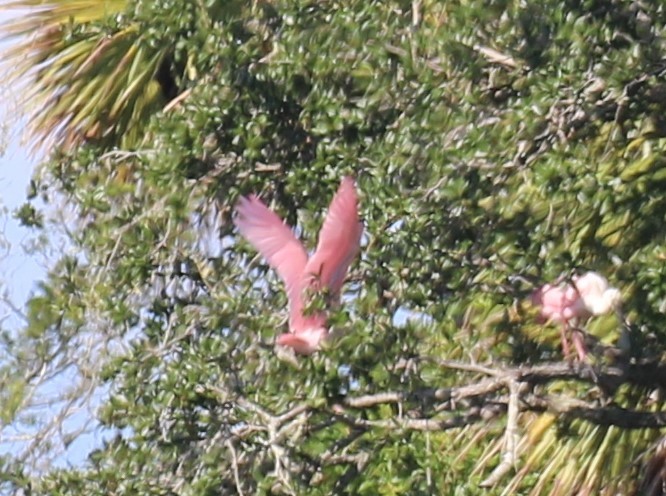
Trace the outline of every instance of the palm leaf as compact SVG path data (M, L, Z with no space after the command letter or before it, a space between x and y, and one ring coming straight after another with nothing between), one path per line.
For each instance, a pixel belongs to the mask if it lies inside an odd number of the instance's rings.
M0 8L7 10L30 9L31 13L20 20L8 23L13 35L29 35L41 28L56 27L69 21L80 23L86 23L98 20L106 16L117 14L125 9L127 0L35 0L15 0L4 4Z
M518 447L523 458L515 475L503 486L502 495L515 494L530 488L530 496L545 495L556 496L574 494L591 494L600 495L629 494L628 482L636 479L626 475L635 471L641 457L662 436L657 429L628 430L613 426L601 426L578 420L573 421L564 428L551 413L541 414L525 413L520 417L526 431ZM487 470L493 461L492 455L500 451L502 442L499 438L495 443L489 445L479 461L476 471ZM479 432L487 432L487 427L479 425ZM528 479L538 473L536 481ZM472 437L474 444L479 441Z
M9 67L10 76L22 90L24 103L30 112L29 130L36 146L55 142L67 150L87 140L112 139L114 143L129 147L138 145L132 137L140 137L145 134L139 130L146 124L145 118L162 107L167 102L164 93L156 90L156 73L172 48L165 46L152 46L145 41L136 25L130 24L109 35L108 29L98 28L95 23L123 10L127 4L125 0L92 1L88 0L43 2L35 0L17 0L4 5L5 9L29 9L29 13L4 25L5 38L20 37L18 42L4 54ZM74 22L79 29L74 33L69 28Z

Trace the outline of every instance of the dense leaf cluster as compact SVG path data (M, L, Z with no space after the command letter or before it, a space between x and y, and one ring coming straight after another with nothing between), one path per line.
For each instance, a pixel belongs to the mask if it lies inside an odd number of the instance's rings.
M36 362L57 370L64 363L75 363L76 381L102 394L96 417L107 438L84 466L52 471L30 482L36 494L332 494L473 494L498 462L507 400L500 394L455 404L431 391L466 384L484 374L442 365L441 358L493 368L561 359L556 328L537 324L523 302L536 285L579 270L596 269L621 289L634 360L661 356L666 293L664 226L666 211L664 37L666 10L657 3L547 0L543 2L492 1L206 2L135 0L119 13L68 26L62 43L100 58L79 61L55 87L85 88L95 100L89 119L40 130L68 140L54 150L35 186L35 193L54 203L65 197L72 212L70 247L29 305L26 348L8 372L10 419L19 418L21 396L36 377L23 374ZM274 352L274 338L284 326L286 298L278 280L236 234L230 221L238 194L259 193L313 248L327 202L345 173L357 177L365 228L362 252L346 287L345 303L332 319L339 336L324 352L295 362ZM527 444L511 494L538 494L545 487L609 494L627 490L637 468L636 458L657 438L654 431L629 432L570 419L559 424L550 414L522 413L520 423ZM537 391L632 408L661 408L643 387L629 386L601 393L594 384L550 383ZM621 324L614 316L596 320L588 329L607 345L619 339ZM399 391L403 399L355 404L350 399ZM63 118L62 108L44 107L43 122ZM87 107L67 107L76 118Z

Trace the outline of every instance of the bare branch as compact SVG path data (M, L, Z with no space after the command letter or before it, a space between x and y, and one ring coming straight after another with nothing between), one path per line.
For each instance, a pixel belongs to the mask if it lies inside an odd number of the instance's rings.
M485 375L496 376L502 373L498 369L473 363L468 363L450 360L440 359L435 359L435 363L443 367L448 368L464 371L471 372L475 372L480 373Z
M569 418L581 419L601 426L615 426L626 429L666 428L666 412L640 411L626 409L615 405L607 406L601 406L570 398L559 396L548 396L544 398L528 398L527 403L535 410L544 409L561 414Z
M521 388L519 383L515 381L511 381L508 386L510 392L507 413L507 424L505 430L504 445L500 463L490 475L488 478L481 482L480 487L491 487L501 480L515 465L517 460L517 447L520 437L518 428L519 410L519 399L521 392Z

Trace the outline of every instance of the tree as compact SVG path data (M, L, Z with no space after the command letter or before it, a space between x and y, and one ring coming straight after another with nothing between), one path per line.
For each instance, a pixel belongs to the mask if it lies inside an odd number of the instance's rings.
M73 251L64 255L28 306L29 322L6 374L14 409L5 408L4 423L20 422L38 374L75 369L72 404L85 403L81 390L101 399L94 418L109 436L84 465L35 475L27 469L11 483L37 494L253 494L477 494L485 484L496 494L628 494L663 425L663 335L664 124L662 32L666 18L661 6L610 2L549 0L538 5L518 2L264 2L137 2L118 4L117 15L64 23L55 10L45 10L55 45L38 45L21 74L30 76L39 106L34 122L36 136L52 136L56 145L35 184L35 192L51 202L64 197L77 216L70 229ZM342 336L315 357L286 361L272 349L286 299L278 280L238 237L230 220L238 194L258 193L308 239L315 239L325 206L344 173L358 178L366 240L333 323ZM623 318L598 318L589 323L594 366L563 362L556 327L537 323L526 297L541 283L588 268L601 272L622 290ZM112 62L135 52L154 64L102 64L92 55L97 47ZM140 96L167 79L170 90L144 107ZM631 341L628 351L616 345L623 329Z

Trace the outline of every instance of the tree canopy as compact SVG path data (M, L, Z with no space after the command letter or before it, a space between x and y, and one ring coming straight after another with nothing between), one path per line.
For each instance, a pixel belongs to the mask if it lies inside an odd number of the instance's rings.
M666 11L659 3L585 0L507 1L192 1L36 2L22 0L7 6L40 5L33 14L11 23L10 35L25 35L8 55L32 111L32 143L49 154L35 177L28 201L67 206L69 245L27 305L27 327L3 336L1 421L6 428L28 429L33 437L21 451L3 458L7 486L40 494L630 494L656 449L664 422L663 406L666 293L665 31ZM364 228L361 253L344 288L343 304L330 318L337 337L315 356L292 358L274 349L275 338L286 326L286 296L279 280L233 228L233 208L240 195L257 193L313 247L328 202L344 174L356 177ZM526 300L541 284L591 269L604 275L622 294L622 314L592 318L587 325L590 364L563 360L556 325L540 323ZM78 441L83 421L67 422L86 407L88 426L106 436L80 466L44 468L43 461ZM24 223L42 229L36 207L22 209Z

